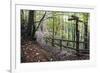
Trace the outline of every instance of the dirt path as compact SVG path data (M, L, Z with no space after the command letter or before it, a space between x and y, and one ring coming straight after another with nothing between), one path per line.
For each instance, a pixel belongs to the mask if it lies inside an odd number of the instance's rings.
M25 62L23 63L28 62L41 62L52 61L53 60L52 55L48 54L50 53L44 50L40 48L43 48L36 42L33 43L32 41L25 41L24 44L21 45L21 61L22 63Z
M25 42L21 44L21 62L23 63L27 62L25 63L32 62L45 62L50 61L48 62L53 61L57 61L72 60L88 60L89 58L89 54L82 54L81 52L81 56L76 56L76 55L75 51L70 50L70 49L65 50L61 51L56 49L58 48L49 47L51 46L46 46L46 44L43 48L43 44L41 47L39 43L30 41L29 40L27 41L23 41Z

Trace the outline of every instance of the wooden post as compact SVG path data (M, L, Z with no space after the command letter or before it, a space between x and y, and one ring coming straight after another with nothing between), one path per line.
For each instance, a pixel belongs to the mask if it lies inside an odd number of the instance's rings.
M88 28L88 26L85 22L84 27L84 40L85 44L84 42L84 48L87 49L88 49L88 46L87 43L88 45L87 40L88 42L87 38Z
M46 45L48 41L47 42L47 37L46 40Z
M79 18L76 18L76 47L77 55L79 55L79 35L78 22Z
M77 51L76 55L79 56L79 31L78 26L78 22L80 22L79 17L75 16L72 15L70 19L67 19L70 21L75 20L76 22L76 51Z
M60 41L60 51L62 51L62 38Z
M75 34L75 30L76 32L75 28L76 28L74 24L74 26L73 36L73 40L75 41L75 36L76 38ZM73 44L73 48L74 48L76 43L74 42Z
M53 34L52 38L53 36L52 42L52 46L54 46L54 13L53 15Z

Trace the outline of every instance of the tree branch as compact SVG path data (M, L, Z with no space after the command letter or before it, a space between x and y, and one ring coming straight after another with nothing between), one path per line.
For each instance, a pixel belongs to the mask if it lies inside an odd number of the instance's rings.
M43 16L40 20L38 25L35 31L37 31L37 30L39 27L46 14L46 11Z

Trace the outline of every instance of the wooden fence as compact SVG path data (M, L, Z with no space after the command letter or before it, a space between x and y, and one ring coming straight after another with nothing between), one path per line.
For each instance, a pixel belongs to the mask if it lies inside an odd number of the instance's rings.
M55 45L59 46L61 51L63 50L63 48L67 49L71 49L77 51L77 49L75 45L76 45L76 41L69 40L59 39L47 38L45 38L46 42L46 44L50 43L52 46L56 46ZM84 53L89 54L89 48L87 49L85 49L85 44L89 44L89 42L79 41L79 44L83 44L84 46L84 48L79 48L79 49L77 53L81 53L80 52ZM74 44L74 46L69 46L69 44L70 42ZM65 46L63 43L64 41L66 44ZM55 42L56 41L58 42Z

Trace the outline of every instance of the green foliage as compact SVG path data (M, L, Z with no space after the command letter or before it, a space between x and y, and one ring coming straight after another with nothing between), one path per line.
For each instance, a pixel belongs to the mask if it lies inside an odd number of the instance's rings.
M76 28L75 23L77 23L73 20L74 21L68 21L68 17L69 18L73 15L77 16L77 18L78 16L80 20L84 22L83 23L79 22L78 24L79 24L78 28L79 26L80 37L80 41L84 41L84 23L88 22L89 17L89 13L77 12L67 12L53 11L46 11L46 17L44 19L41 24L42 24L46 25L42 27L46 27L46 31L45 32L47 31L50 35L46 36L49 37L51 37L51 39L53 35L55 39L56 38L70 40L76 40L75 32L76 32L75 30ZM30 10L21 10L21 25L24 25L22 24L26 25L28 22L28 11ZM36 26L38 26L38 24L41 18L45 12L45 11L41 11L37 10L39 11L35 11L35 14L34 19L35 19L34 21ZM88 28L88 33L89 31L89 27ZM89 26L88 23L86 24Z

